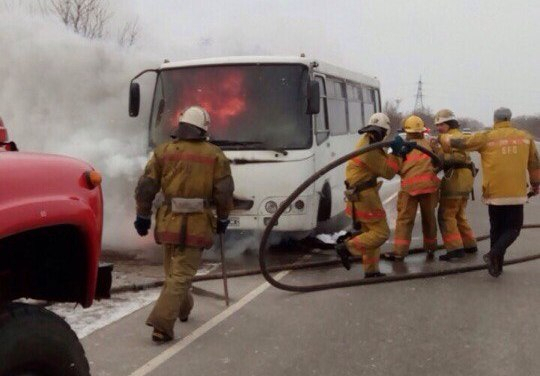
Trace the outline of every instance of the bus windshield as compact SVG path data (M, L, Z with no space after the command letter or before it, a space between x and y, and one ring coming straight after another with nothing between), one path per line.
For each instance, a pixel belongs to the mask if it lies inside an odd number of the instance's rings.
M150 122L150 146L153 147L165 141L169 140L177 126L178 118L183 109L192 105L200 105L209 112L211 119L209 130L210 140L226 150L252 149L306 149L312 146L311 116L306 114L307 101L306 97L308 74L307 67L300 65L237 65L192 67L163 70L158 74Z

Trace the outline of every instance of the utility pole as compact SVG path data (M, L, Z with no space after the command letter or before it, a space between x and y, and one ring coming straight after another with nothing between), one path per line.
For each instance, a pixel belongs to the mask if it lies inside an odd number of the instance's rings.
M420 76L417 89L416 98L414 109L414 113L421 112L424 110L423 98L422 87L422 83L421 76Z

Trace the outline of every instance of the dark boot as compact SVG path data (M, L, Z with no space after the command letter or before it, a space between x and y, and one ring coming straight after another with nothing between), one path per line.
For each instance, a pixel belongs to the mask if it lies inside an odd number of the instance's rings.
M503 270L504 260L504 256L499 256L497 259L497 268L500 276L501 273L502 275Z
M491 253L487 253L483 255L483 259L486 263L488 267L488 272L492 277L496 278L500 276L499 263L496 257L492 256Z
M433 260L434 256L434 252L436 251L433 250L427 250L426 253L426 259L429 260Z
M393 253L389 252L390 253L383 253L381 254L381 258L389 261L393 261L400 262L404 260L404 256L397 255Z
M163 343L171 341L173 338L166 334L161 332L156 329L154 329L152 335L152 340L157 343Z
M478 250L478 249L475 245L474 247L464 248L464 252L468 254L473 254L479 251Z
M351 270L351 264L350 257L352 256L350 252L348 250L346 246L345 242L337 244L336 244L335 248L336 252L340 259L342 264L347 270Z
M464 250L462 249L455 249L457 250L447 251L447 253L439 256L439 260L445 261L449 261L452 259L456 258L460 258L464 257Z
M365 273L365 277L366 279L369 278L383 277L387 275L386 274L379 271L375 272L367 272Z

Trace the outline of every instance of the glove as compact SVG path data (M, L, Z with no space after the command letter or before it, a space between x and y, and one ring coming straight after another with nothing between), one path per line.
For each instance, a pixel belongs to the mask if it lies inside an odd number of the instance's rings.
M151 219L142 217L141 216L137 216L135 222L134 221L134 226L137 232L140 236L146 236L148 233L148 231L151 226Z
M217 223L217 227L216 232L219 234L224 234L230 222L230 220L228 219L218 219Z
M401 149L401 155L403 158L413 150L413 145L415 145L415 143L413 142L405 142Z
M405 143L403 139L398 135L396 135L394 139L389 146L391 147L392 151L391 153L397 156L401 156L401 151Z

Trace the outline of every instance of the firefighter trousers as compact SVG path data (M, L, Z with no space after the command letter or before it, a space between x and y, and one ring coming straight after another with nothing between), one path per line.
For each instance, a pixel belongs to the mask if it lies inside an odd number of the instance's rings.
M389 237L390 231L385 217L376 221L365 222L361 222L361 233L351 239L347 243L347 248L351 254L362 257L363 269L365 273L379 272L380 247Z
M397 217L393 250L395 255L405 257L408 253L411 241L411 236L414 225L417 209L420 205L420 210L422 223L423 241L423 246L426 251L435 251L437 247L437 224L435 214L435 210L438 200L438 192L421 194L413 196L403 190L398 193L397 208Z
M440 200L438 211L438 221L444 244L447 251L450 251L459 249L476 247L476 242L474 234L467 220L465 212L468 199L467 197L447 198L443 197Z
M189 290L193 279L200 265L202 257L202 249L198 248L182 247L176 245L164 244L164 261L165 281L159 297L155 305L146 322L146 324L171 337L174 337L174 325L177 318L183 319L187 318L193 306L193 298Z
M524 221L524 209L523 205L502 205L498 206L494 205L489 205L490 231L491 248L490 253L499 258L502 263L507 249L518 237Z

